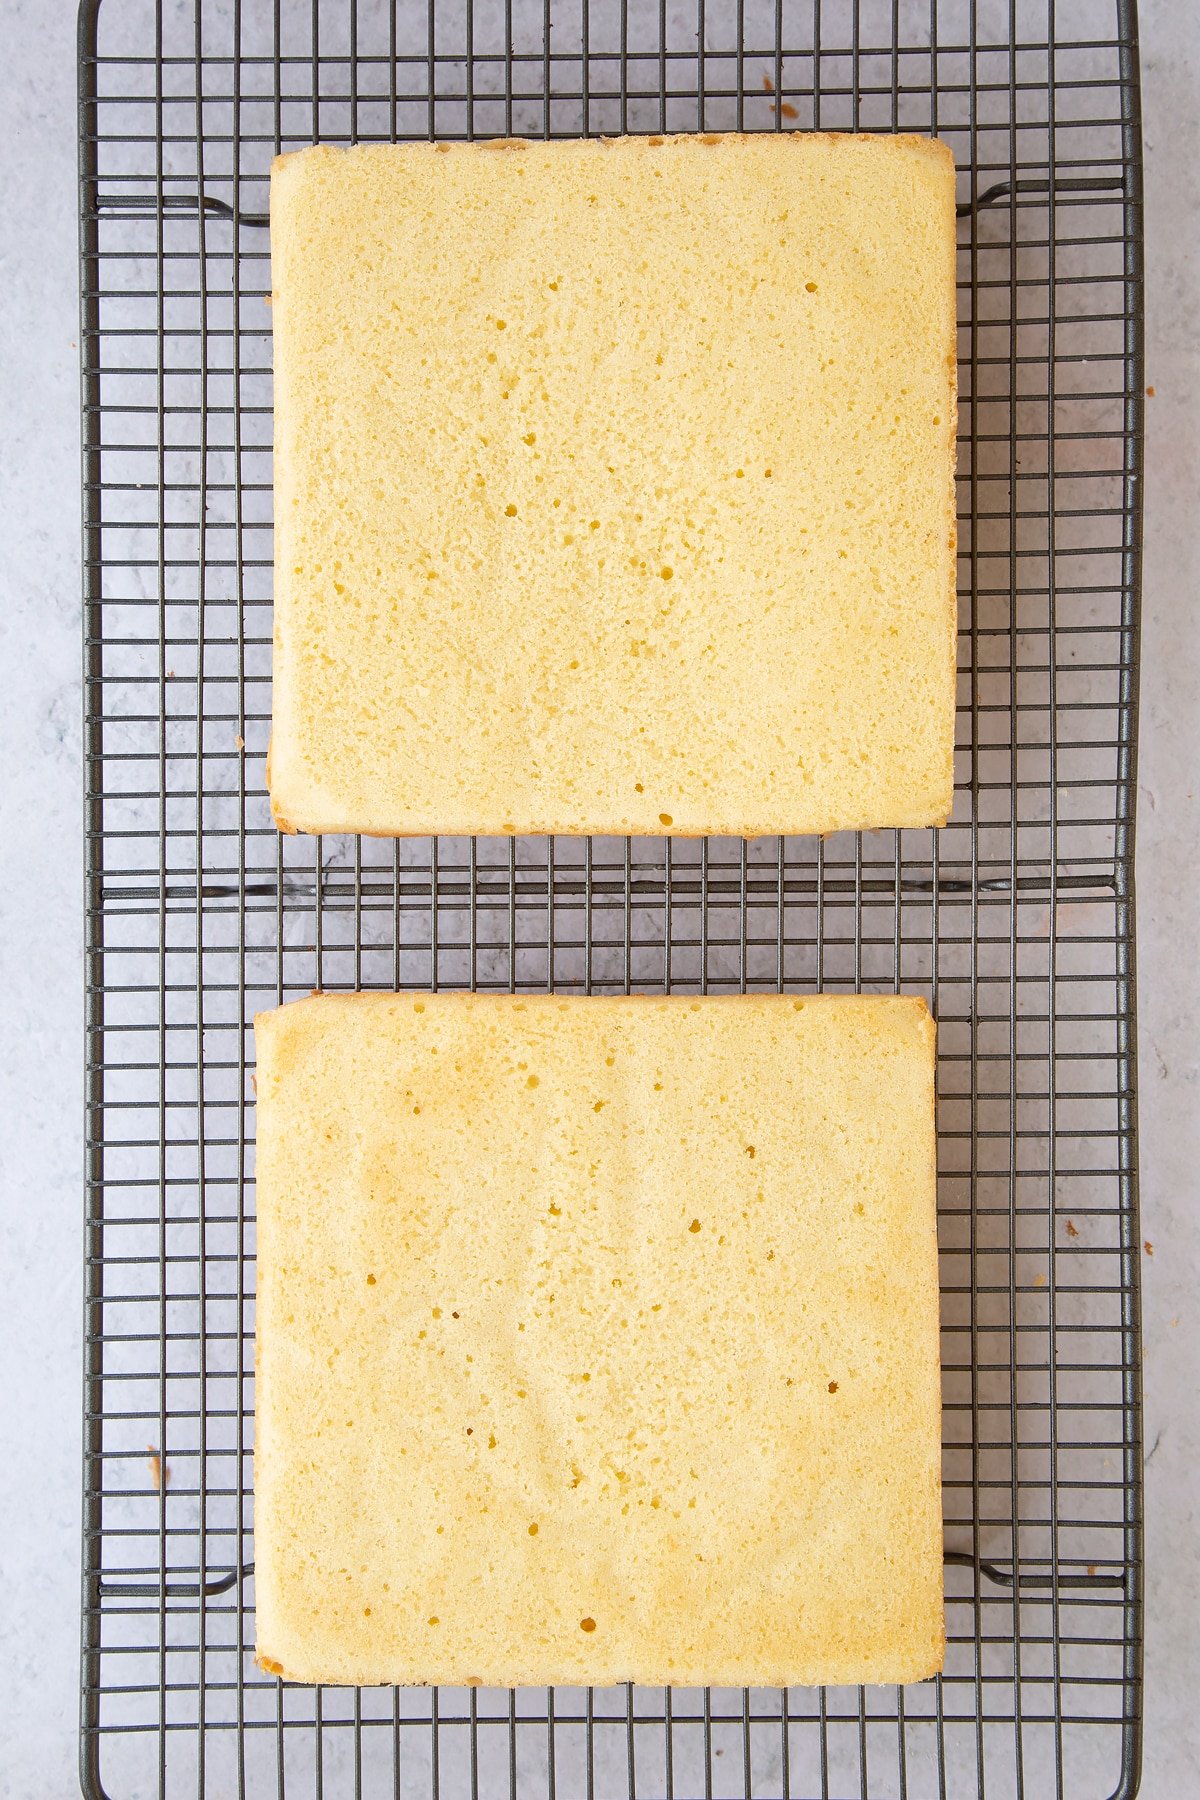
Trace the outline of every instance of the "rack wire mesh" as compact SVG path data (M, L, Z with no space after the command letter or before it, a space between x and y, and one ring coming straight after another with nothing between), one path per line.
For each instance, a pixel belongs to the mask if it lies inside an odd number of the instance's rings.
M85 536L88 1148L82 1773L88 1795L684 1796L1129 1795L1136 1789L1141 1711L1140 1419L1131 920L1142 395L1140 168L1135 18L1120 0L177 0L84 0L79 42ZM272 154L311 141L811 127L936 132L953 145L960 171L960 670L956 808L946 829L754 841L281 839L264 793L271 630L271 371L266 182ZM948 1653L941 1679L904 1690L325 1690L280 1684L253 1666L253 1011L316 987L920 991L938 1016Z

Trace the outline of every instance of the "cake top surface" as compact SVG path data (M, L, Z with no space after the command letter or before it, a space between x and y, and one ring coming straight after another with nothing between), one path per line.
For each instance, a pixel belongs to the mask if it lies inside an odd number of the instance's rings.
M392 833L541 831L751 833L942 822L951 808L955 662L954 552L955 280L954 169L945 147L921 137L768 134L310 149L277 160L271 185L276 444L275 690L270 786L284 826Z
M255 1540L258 1649L266 1664L300 1680L392 1682L757 1684L918 1679L939 1667L943 1642L932 1024L920 1001L368 995L303 1001L258 1018L258 1323Z

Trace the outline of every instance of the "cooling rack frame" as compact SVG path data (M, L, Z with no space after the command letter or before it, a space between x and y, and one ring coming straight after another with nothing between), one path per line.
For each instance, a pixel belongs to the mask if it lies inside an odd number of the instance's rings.
M1136 1792L1141 1732L1141 1449L1133 902L1143 395L1140 125L1135 7L1124 0L663 0L399 2L83 0L79 30L83 412L87 1001L82 1781L88 1795L248 1793L902 1795L1053 1792L1089 1800ZM946 831L758 841L423 840L409 844L277 839L267 818L261 767L269 707L270 429L264 172L275 148L351 138L812 127L934 130L953 142L961 169L960 716L957 811ZM760 987L924 992L938 1015L950 1659L944 1679L908 1691L445 1693L285 1689L252 1666L252 1060L249 1011L311 988L358 985L712 991Z

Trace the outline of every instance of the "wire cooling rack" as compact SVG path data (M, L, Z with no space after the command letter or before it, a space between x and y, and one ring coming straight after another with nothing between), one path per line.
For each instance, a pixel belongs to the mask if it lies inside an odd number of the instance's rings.
M88 1795L509 1797L1131 1795L1139 1762L1141 1605L1139 1361L1131 931L1142 357L1138 97L1133 8L1110 0L728 0L218 0L90 0L80 17L86 628L88 1143L82 1768ZM273 154L314 140L812 127L936 132L953 145L960 172L960 669L956 807L946 829L760 841L283 839L272 828L264 788L271 644L271 404L267 176ZM906 1690L323 1690L277 1683L253 1665L253 1011L318 986L728 990L771 988L923 992L938 1016L948 1632L946 1674Z

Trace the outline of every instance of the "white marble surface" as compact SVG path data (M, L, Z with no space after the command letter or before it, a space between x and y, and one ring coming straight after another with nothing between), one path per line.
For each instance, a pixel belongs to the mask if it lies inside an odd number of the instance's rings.
M74 1792L77 1701L82 1100L78 441L74 101L74 7L65 0L6 0L0 123L0 398L2 481L0 784L0 992L4 998L0 1036L3 1308L0 1317L0 1798L54 1800ZM1195 1696L1200 1669L1196 1498L1200 1212L1194 1196L1200 1137L1196 1019L1200 1016L1200 844L1195 743L1200 720L1200 654L1197 643L1200 346L1195 307L1200 206L1200 131L1197 126L1200 12L1162 0L1142 5L1149 279L1147 376L1150 381L1138 869L1143 1235L1154 1247L1144 1261L1148 1564L1145 1796L1166 1800L1194 1792L1200 1749ZM1049 1771L1027 1767L1027 1793L1052 1793Z

